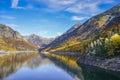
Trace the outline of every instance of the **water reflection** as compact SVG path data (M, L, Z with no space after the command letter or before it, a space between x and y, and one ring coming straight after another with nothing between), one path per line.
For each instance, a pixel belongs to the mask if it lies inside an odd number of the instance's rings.
M81 68L77 65L76 61L77 60L71 57L59 55L54 55L54 54L51 56L53 57L49 56L47 57L53 62L54 62L55 65L61 68L74 78L74 80L84 80L82 73L82 72Z
M84 80L120 80L120 72L114 72L108 71L98 68L84 65L81 64L80 67L81 65L84 77Z
M18 55L14 55L11 57L6 56L8 57L1 58L0 65L0 80L120 80L120 76L119 78L117 74L115 74L101 70L93 68L88 66L80 65L82 68L82 69L76 64L76 60L75 58L66 56L58 55L47 56L47 59L45 56L41 55L32 55L34 54L28 55L24 54L20 54Z
M72 74L72 78L73 76L75 80L120 80L120 75L119 77L120 73L120 72L113 72L109 71L94 67L86 65L81 64L81 65L78 66L76 63L77 62L73 60L71 56L67 56L52 54L53 55L49 54L51 55L45 55L48 57L59 66L63 67L61 68L63 69L69 73L71 76ZM71 64L71 59L73 61ZM57 60L52 59L54 58Z
M20 69L15 72L11 73L10 75L3 79L4 80L73 80L75 79L71 76L65 71L61 68L55 65L53 61L49 60L49 59L42 56L37 56L39 57L36 57L28 61L26 62L28 63L24 63Z
M12 73L16 72L22 65L30 59L36 56L37 55L32 54L28 54L30 55L22 53L20 54L16 54L8 55L1 57L0 58L0 79L4 79L2 78L6 77Z

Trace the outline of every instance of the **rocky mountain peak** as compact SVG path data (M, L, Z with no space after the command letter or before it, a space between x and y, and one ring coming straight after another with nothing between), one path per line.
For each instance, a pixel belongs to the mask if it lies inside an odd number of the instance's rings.
M32 34L27 37L35 38L39 38L39 36L35 34Z
M71 28L64 34L69 33L73 31L82 25L82 23L80 22L76 24L71 27Z
M10 38L21 39L22 37L19 32L18 32L14 30L8 26L1 24L0 25L0 38Z
M32 34L28 36L24 36L25 39L29 41L29 42L40 46L41 47L43 47L50 43L52 40L53 42L53 38L45 38L35 34Z

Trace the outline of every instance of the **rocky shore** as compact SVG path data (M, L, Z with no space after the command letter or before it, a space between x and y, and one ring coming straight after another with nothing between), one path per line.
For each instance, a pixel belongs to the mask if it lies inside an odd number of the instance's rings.
M94 67L103 69L111 71L119 72L120 74L120 57L112 57L110 58L100 57L92 55L93 56L87 55L83 55L77 52L76 53L74 52L55 52L51 54L53 54L62 55L66 56L70 56L74 57L72 56L76 57L77 55L78 58L77 63L79 66L84 65L91 66L92 67L93 66ZM47 53L46 54L50 54L49 52ZM44 51L43 53L44 55L45 53Z
M120 57L106 58L99 57L93 56L89 56L83 55L85 56L80 56L80 57L77 61L78 64L81 65L83 64L86 65L97 67L107 70L113 71L120 72Z

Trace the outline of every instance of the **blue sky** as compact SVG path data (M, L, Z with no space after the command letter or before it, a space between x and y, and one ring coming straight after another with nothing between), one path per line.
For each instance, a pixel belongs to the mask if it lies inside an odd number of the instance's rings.
M62 34L63 33L70 28L75 24L79 22L84 22L91 17L104 11L120 3L120 0L0 0L0 23L5 24L12 27L15 30L19 31L22 35L26 35L35 34L45 37L55 37Z

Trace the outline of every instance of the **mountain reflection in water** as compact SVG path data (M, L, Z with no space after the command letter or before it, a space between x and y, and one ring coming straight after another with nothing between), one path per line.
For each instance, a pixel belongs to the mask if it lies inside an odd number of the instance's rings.
M41 55L34 54L36 55L32 56L34 55L29 56L27 55L19 54L21 55L12 57L11 61L9 61L10 59L7 60L8 62L7 64L7 61L4 65L1 61L0 64L0 80L115 80L120 80L120 78L117 76L110 73L104 72L106 71L100 71L102 70L97 71L91 68L87 68L87 66L83 67L82 65L82 69L78 66L74 60L75 59L73 59L69 57L59 56L57 54L57 58L55 57L50 57L46 58L45 56ZM6 61L6 57L5 59ZM100 73L102 74L99 74ZM110 76L107 76L108 75Z

